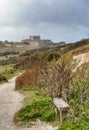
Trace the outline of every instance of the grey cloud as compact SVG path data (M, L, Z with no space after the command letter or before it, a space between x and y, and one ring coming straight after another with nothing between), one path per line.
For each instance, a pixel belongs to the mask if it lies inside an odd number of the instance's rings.
M86 22L88 19L88 11L89 9L86 10L86 6L84 5L83 0L78 0L80 1L74 0L62 0L62 2L59 0L52 0L52 1L49 5L47 2L39 0L40 1L34 1L31 7L29 9L29 5L24 12L26 13L23 13L23 21L29 24L30 22L33 23L41 23L41 22L57 24L70 25L70 24L73 25L79 24L80 25L87 25L88 27L88 22Z
M5 23L9 24L9 23L13 25L15 24L19 26L21 25L24 26L26 24L28 26L32 24L38 23L38 24L43 22L47 23L60 24L68 25L69 24L74 25L72 24L88 25L86 22L88 19L88 10L86 10L86 6L84 6L83 0L65 0L59 1L61 0L51 0L51 1L49 4L47 1L41 0L33 0L31 6L23 3L23 1L19 0L18 1L12 0L12 1L8 10L6 10L7 12L7 19L5 19Z
M67 41L71 41L75 39L75 40L81 37L88 37L88 32L87 28L89 28L89 13L88 15L89 9L89 1L87 0L1 0L0 2L1 4L1 1L7 1L7 4L0 9L0 18L1 16L0 23L0 29L1 27L0 36L4 38L1 39L8 38L9 36L9 40L12 36L12 39L20 39L23 37L25 37L30 34L41 34L45 37L49 37L55 39L63 40L63 38ZM73 38L71 38L72 36L73 34Z

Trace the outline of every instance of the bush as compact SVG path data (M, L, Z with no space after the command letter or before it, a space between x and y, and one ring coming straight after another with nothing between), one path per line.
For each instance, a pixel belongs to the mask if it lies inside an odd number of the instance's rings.
M27 57L24 61L23 59L23 63L22 61L21 64L17 65L16 69L17 68L21 68L22 66L22 68L26 67L29 69L23 73L23 74L18 77L17 76L16 83L16 89L18 89L28 86L26 87L30 86L28 87L32 86L36 86L37 85L40 73L39 73L42 68L47 64L47 59L46 61L43 57L43 54L39 53L35 53L37 54L33 54L31 57Z
M15 118L19 119L17 121L19 120L23 122L35 121L35 120L39 118L39 119L43 121L48 121L46 122L54 120L55 114L54 110L52 108L52 104L49 98L43 98L39 100L35 99L37 100L35 100L29 105L23 108L17 113L17 117Z
M64 124L63 125L59 130L89 130L89 80L85 78L79 78L81 79L77 79L75 82L75 87L74 85L72 89L71 87L70 95L70 99L69 102L70 108L71 108L67 117L66 123Z
M52 111L48 110L44 112L42 117L41 118L42 121L50 121L54 120L55 114L54 110L50 110Z
M38 67L37 67L30 69L24 72L23 74L18 77L17 76L15 89L18 89L25 88L26 86L29 87L27 86L31 87L30 86L32 87L37 85L39 72L37 71L39 70Z
M87 123L84 121L83 121L79 123L73 123L67 122L60 128L58 129L61 130L89 130L89 123L87 121Z
M60 56L58 52L47 52L45 53L44 54L44 58L48 60L49 61L58 60L58 59Z
M2 81L7 82L8 82L7 78L5 76L1 76L0 74L0 82L4 82Z
M13 51L8 51L4 52L0 52L0 56L1 56L14 55L19 54L19 52Z

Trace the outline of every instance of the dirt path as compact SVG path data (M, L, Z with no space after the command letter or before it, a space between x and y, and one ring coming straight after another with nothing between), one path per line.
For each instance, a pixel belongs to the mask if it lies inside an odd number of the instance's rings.
M15 85L15 81L16 77L12 78L11 81L10 79L8 83L3 83L5 84L0 85L0 130L54 130L57 128L54 128L51 126L47 124L39 122L36 126L34 126L31 128L18 128L14 125L13 120L14 114L19 110L22 105L22 103L20 102L22 102L24 97L20 94L18 92L14 91Z

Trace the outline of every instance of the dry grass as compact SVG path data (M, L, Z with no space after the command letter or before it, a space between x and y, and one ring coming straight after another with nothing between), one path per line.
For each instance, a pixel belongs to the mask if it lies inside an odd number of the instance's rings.
M32 57L28 57L22 62L20 63L22 64L17 65L16 68L19 68L23 66L24 68L24 66L28 66L28 70L26 71L16 79L16 87L14 88L19 89L25 87L30 87L28 86L32 87L30 86L36 86L38 82L39 74L39 73L43 66L45 66L47 63L48 62L44 59L43 58L41 54L39 53L37 53L31 56Z
M74 56L75 55L79 55L80 54L89 52L89 44L78 48L74 50L73 51Z
M16 87L14 88L19 89L25 87L32 86L36 86L38 81L38 74L39 76L38 68L36 67L31 69L30 69L26 71L16 79Z

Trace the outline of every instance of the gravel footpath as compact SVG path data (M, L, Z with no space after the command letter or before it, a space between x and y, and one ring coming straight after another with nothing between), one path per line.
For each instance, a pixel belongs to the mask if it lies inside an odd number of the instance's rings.
M16 91L14 91L15 85L15 81L16 77L15 77L11 79L11 81L10 79L8 83L3 83L5 84L0 85L0 130L56 130L56 128L54 128L51 126L45 123L39 122L37 124L30 128L18 128L14 125L13 120L15 113L21 108L22 104L21 102L22 102L24 98L25 97Z

